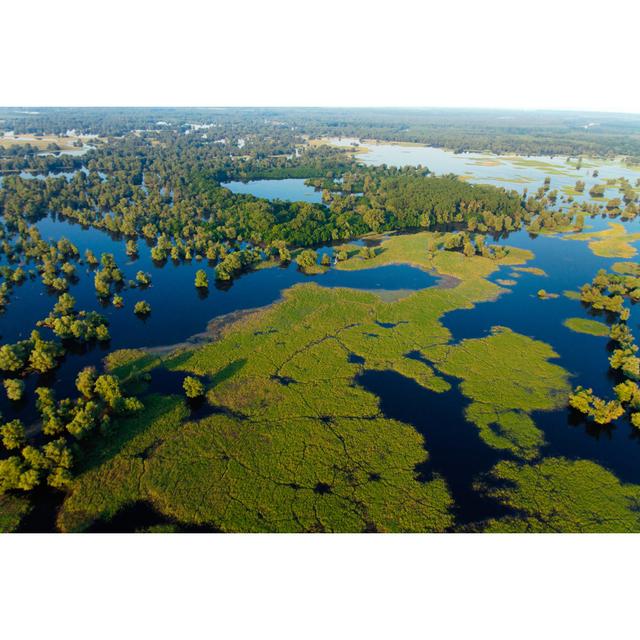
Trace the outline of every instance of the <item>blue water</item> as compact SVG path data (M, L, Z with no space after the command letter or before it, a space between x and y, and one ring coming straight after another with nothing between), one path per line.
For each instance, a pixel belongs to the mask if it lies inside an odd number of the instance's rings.
M257 197L275 200L276 199L288 201L302 201L312 203L322 203L322 192L306 185L304 179L291 179L255 180L246 182L234 181L221 184L235 193L244 194L249 194Z

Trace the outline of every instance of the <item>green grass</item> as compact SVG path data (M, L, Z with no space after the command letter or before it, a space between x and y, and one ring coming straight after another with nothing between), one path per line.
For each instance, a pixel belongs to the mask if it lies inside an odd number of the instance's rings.
M640 530L640 486L621 483L612 473L593 462L585 460L572 461L562 458L547 458L534 465L503 461L497 464L491 472L491 478L499 482L498 488L485 488L486 492L521 515L490 521L486 528L487 532L567 532L584 533L607 532L636 532Z
M606 324L593 320L574 317L565 320L563 324L572 331L595 336L609 336L609 328Z
M440 531L451 525L450 498L444 482L436 478L424 484L416 480L415 466L426 458L421 435L406 425L377 416L375 398L368 398L373 417L329 416L320 420L295 391L290 394L287 419L275 404L270 412L261 412L259 400L267 392L264 380L246 389L243 417L218 414L197 422L182 422L185 412L182 401L155 399L141 415L116 425L121 441L79 476L61 511L58 524L63 531L81 530L98 518L108 519L124 507L140 500L150 500L158 510L184 523L209 524L226 531L360 531L373 528L383 531ZM221 383L218 393L232 398L236 380ZM367 392L354 390L355 394L365 396Z
M497 166L502 164L502 160L497 157L488 156L481 157L475 158L465 164L471 165L484 166Z
M630 243L640 240L640 233L628 233L623 224L617 223L609 222L609 229L596 232L591 232L583 233L578 236L565 236L564 239L584 241L588 241L590 250L597 256L607 258L630 258L636 255L637 249Z
M577 191L574 186L563 186L562 188L561 186L561 191L566 195L572 197L576 197L584 195L584 192Z
M481 179L486 182L512 183L513 184L528 184L534 181L533 179L524 176L508 177L510 178L502 177L493 177L483 176Z

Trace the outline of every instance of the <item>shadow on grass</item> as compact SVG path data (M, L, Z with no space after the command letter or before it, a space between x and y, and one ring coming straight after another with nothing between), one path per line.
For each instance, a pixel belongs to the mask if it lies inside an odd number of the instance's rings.
M138 501L124 507L108 520L100 519L91 524L84 532L91 533L134 533L139 532L150 533L217 533L218 529L212 526L182 523L159 512L149 501Z

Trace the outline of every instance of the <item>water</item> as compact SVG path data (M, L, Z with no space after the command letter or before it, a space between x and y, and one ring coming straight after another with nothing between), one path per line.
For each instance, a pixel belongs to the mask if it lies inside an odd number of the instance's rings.
M360 143L367 151L356 155L357 159L367 165L412 166L422 166L437 174L455 173L474 183L487 183L522 192L525 187L531 194L544 184L545 177L551 177L551 188L560 190L564 187L573 187L578 179L586 183L584 194L572 197L578 202L588 200L588 192L593 184L602 184L608 179L627 178L633 186L640 175L640 167L628 167L617 161L583 159L581 170L566 163L567 157L531 156L525 158L516 156L500 156L491 154L465 153L458 154L444 149L419 145L406 146L395 144L376 143L368 140ZM329 142L341 146L350 146L358 140L332 138ZM606 188L605 198L619 197L620 193L616 188ZM593 177L593 170L598 170L598 177Z
M234 181L222 184L222 186L228 188L234 193L247 194L262 198L283 200L288 201L302 201L312 203L322 203L322 193L313 187L306 185L304 179L291 179L256 180L245 182Z

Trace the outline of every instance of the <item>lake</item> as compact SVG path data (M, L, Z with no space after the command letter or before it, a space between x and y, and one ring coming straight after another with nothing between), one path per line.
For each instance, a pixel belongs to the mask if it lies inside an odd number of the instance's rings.
M265 198L274 200L301 201L313 203L322 203L322 193L314 188L306 185L304 179L271 179L269 180L255 180L246 182L234 181L222 183L222 186L227 188L235 193L244 194L249 194L261 198Z

